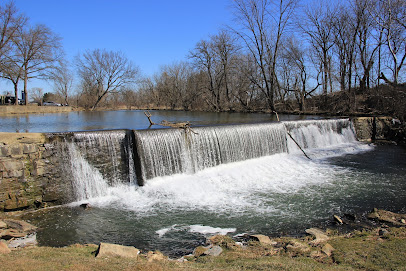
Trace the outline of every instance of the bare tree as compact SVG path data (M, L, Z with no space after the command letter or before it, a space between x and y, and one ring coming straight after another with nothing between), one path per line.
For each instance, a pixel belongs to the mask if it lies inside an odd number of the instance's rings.
M25 104L29 103L28 102L27 88L28 80L32 78L46 78L48 72L56 66L63 56L63 52L61 49L60 38L56 35L45 25L37 25L33 27L29 27L26 31L25 29L16 37L15 41L16 53L23 71L24 83Z
M282 0L278 1L266 0L234 0L234 6L236 19L241 28L237 29L233 28L234 32L242 39L248 51L253 57L258 68L259 77L252 75L251 79L261 91L265 97L269 108L275 112L275 103L274 105L275 94L278 84L276 76L276 68L282 36L286 30L286 28L298 1L292 0Z
M358 26L356 36L357 36L356 43L357 48L358 52L358 57L362 67L361 74L359 74L360 82L360 90L367 90L370 86L371 72L374 64L376 60L376 55L378 50L381 46L381 40L378 36L374 30L376 29L376 24L373 19L370 15L368 11L368 0L356 0L353 7L355 14Z
M156 88L158 92L160 97L165 101L166 105L170 107L172 110L180 106L181 94L185 85L183 81L179 76L180 76L179 70L175 63L172 65L167 65L162 67L160 75L156 77Z
M5 79L10 80L13 85L16 100L15 101L15 105L18 105L18 86L20 81L23 77L23 68L15 57L15 56L11 55L11 56L7 55L0 63L2 72L1 73L1 77Z
M352 85L352 78L354 66L354 62L356 57L356 41L360 20L354 17L354 12L345 6L338 6L338 9L333 20L334 39L335 45L334 50L338 56L339 62L339 80L341 91L348 91L349 103L349 107L354 111L356 102L355 99L356 95Z
M7 55L1 61L2 77L8 79L13 83L15 91L15 96L18 97L18 86L20 79L24 79L24 88L25 104L28 104L27 84L29 79L34 78L45 78L47 73L51 70L62 57L61 47L59 42L60 38L53 34L49 28L43 25L38 25L34 27L22 28L17 29L15 35L12 39L11 48Z
M72 90L73 84L73 75L69 69L68 68L66 63L61 63L61 65L57 67L50 73L49 78L54 84L54 88L55 92L63 98L65 105L69 104L68 98Z
M142 107L140 106L145 106L149 109L155 107L155 108L159 108L161 104L161 98L156 88L156 83L150 78L146 77L140 79L138 85L138 87L136 95L137 100L136 101L137 106Z
M13 51L15 47L14 42L21 30L25 25L27 20L25 16L19 13L12 1L4 6L0 6L0 67L1 77L7 79L11 81L14 87L15 96L16 100L15 104L18 105L18 84L21 78L23 77L22 72L22 67L17 64L17 60Z
M11 48L12 39L16 36L21 28L25 25L27 20L25 16L19 13L13 2L10 2L4 6L0 6L0 58L3 58L8 52Z
M218 68L217 61L213 47L211 41L202 40L196 44L195 49L189 53L189 58L193 59L195 67L203 71L207 78L205 85L206 85L205 89L209 92L210 97L206 99L206 103L210 105L215 111L221 111L222 107L221 106L220 81L220 72Z
M136 93L133 89L129 88L124 88L120 93L121 95L121 99L128 109L131 110L133 105L134 106L135 106L137 101L137 97Z
M97 49L91 51L87 51L82 55L77 57L76 61L78 72L85 90L94 98L94 102L91 108L92 111L97 107L101 100L110 93L117 92L124 88L126 86L132 83L135 83L139 73L138 68L125 57L123 53Z
M41 88L35 87L37 88L32 88L31 91L32 94L31 95L32 101L42 106L43 102L43 89Z
M231 84L230 80L235 66L234 61L239 48L236 43L236 39L223 29L219 34L211 37L212 44L219 67L217 68L220 70L219 75L221 83L221 87L224 88L224 97L228 107L232 106L231 105L232 99L232 93Z
M289 72L287 79L293 81L291 84L289 80L289 83L285 86L288 92L293 92L296 99L298 103L300 111L306 111L306 98L312 95L317 89L320 85L318 75L316 79L317 84L311 88L308 88L309 82L311 78L311 74L308 68L308 62L306 53L307 49L303 44L294 38L292 36L285 45L283 57L289 62L286 68Z
M322 82L323 94L327 94L329 82L331 54L331 49L334 45L333 30L332 26L333 22L333 10L325 0L317 4L313 2L305 10L305 16L298 25L302 31L307 37L314 50L315 54L319 59L322 68L323 78Z
M406 58L406 15L405 17L406 9L406 2L399 0L372 0L368 2L368 10L375 20L379 27L383 36L385 46L386 46L392 63L388 66L392 73L392 82L387 78L383 72L380 73L380 79L383 79L387 83L394 85L398 84L399 73L403 66Z
M252 110L253 104L258 96L258 89L255 84L256 80L252 80L254 74L257 74L257 69L256 64L251 54L239 54L234 61L235 68L232 74L232 78L229 83L232 85L234 100L236 101L236 105L241 106L245 110Z

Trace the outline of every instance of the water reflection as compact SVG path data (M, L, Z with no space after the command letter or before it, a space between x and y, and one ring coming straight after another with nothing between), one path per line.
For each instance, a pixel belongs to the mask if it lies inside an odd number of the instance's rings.
M44 114L33 114L6 116L0 116L0 132L6 132L26 131L29 132L60 132L89 130L108 129L148 129L150 125L142 110L121 110L119 111L97 111L93 112L85 111L64 113ZM193 126L216 125L238 123L246 123L276 121L276 115L257 113L226 113L178 111L156 110L151 110L152 119L155 123L159 123L163 120L174 122L183 122L187 121L191 122ZM314 119L319 119L319 116L294 115L279 115L280 120L284 121L291 120ZM159 128L159 126L155 126L151 128Z

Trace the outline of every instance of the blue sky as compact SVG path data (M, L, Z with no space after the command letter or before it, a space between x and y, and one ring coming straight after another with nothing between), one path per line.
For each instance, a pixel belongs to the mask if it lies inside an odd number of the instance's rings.
M72 61L75 56L85 51L100 48L115 51L121 51L138 66L143 74L149 76L159 71L160 66L178 61L185 60L189 50L193 49L198 41L218 33L219 29L225 25L232 23L232 12L230 8L231 0L174 0L170 1L156 0L118 0L114 1L108 0L14 0L16 7L29 18L32 25L39 23L46 25L62 38L62 43L68 60ZM52 90L51 85L33 80L27 88L42 87L46 93ZM0 84L1 91L5 87L13 89L1 79Z

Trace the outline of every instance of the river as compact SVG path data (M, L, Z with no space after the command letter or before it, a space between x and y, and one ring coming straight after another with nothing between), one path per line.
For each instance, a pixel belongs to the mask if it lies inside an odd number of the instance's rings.
M257 126L228 126L223 129L213 128L198 128L197 138L182 146L181 136L174 137L172 132L137 131L145 140L154 137L152 146L161 146L176 160L180 155L197 162L192 171L182 164L177 170L147 177L144 186L138 186L135 182L125 183L110 182L94 167L87 164L77 142L68 143L72 149L63 154L69 157L72 165L81 164L75 168L89 168L102 184L103 189L98 194L66 205L37 212L24 218L39 226L38 239L40 245L61 246L77 243L89 243L108 242L134 246L144 251L159 250L173 257L190 253L195 247L204 243L206 237L217 233L237 236L248 233L258 233L270 235L303 233L306 228L331 221L334 214L354 213L359 214L366 213L375 207L406 213L406 149L400 146L367 144L356 141L351 125L332 129L324 121L296 121L300 119L321 119L316 116L280 116L296 139L304 148L310 160L285 136L280 150L260 157L254 156L245 160L240 158L224 163L224 152L230 157L251 157L247 146L263 144L250 134L251 129L269 144L267 129L271 116L264 114L217 113L163 111L151 111L153 121L190 121L196 126L216 125L244 123L262 123ZM52 114L4 117L0 118L2 131L58 132L109 129L149 129L149 123L142 111L110 111L106 112L74 112L66 114ZM151 159L146 168L158 165L163 158L162 154L151 152ZM205 146L205 155L193 158L196 151L184 155L185 150L196 150L197 146ZM80 207L83 202L90 203L91 208L86 210ZM88 181L76 174L76 182ZM163 168L172 160L169 156L163 164ZM207 161L214 152L213 164ZM175 150L171 142L176 142L179 150ZM260 153L266 146L258 148L255 153ZM171 134L171 139L164 138Z

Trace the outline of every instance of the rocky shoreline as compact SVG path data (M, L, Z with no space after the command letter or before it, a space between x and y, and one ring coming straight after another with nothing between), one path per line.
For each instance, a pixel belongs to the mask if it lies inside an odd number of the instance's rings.
M342 216L334 215L332 227L324 229L314 227L305 230L306 235L295 238L287 236L271 237L260 234L248 234L239 236L234 238L224 235L215 235L207 238L206 245L196 247L192 254L187 255L174 260L178 262L191 261L195 261L200 257L209 256L216 257L222 254L224 250L231 250L248 249L253 246L266 248L267 256L281 255L286 253L291 256L298 255L306 255L312 258L329 257L333 255L334 248L328 241L338 237L349 238L363 231L370 231L375 233L378 238L383 238L390 233L392 227L406 228L406 214L400 214L384 210L374 208L366 217L360 215L346 214ZM14 250L37 246L36 235L37 227L17 218L10 218L11 213L7 218L0 219L0 254L7 254ZM142 253L135 247L104 243L97 245L87 245L98 249L94 252L96 257L102 257L115 256L135 258L142 257L148 260L170 260L169 258L158 251L154 252L150 251ZM14 216L21 216L21 212Z

